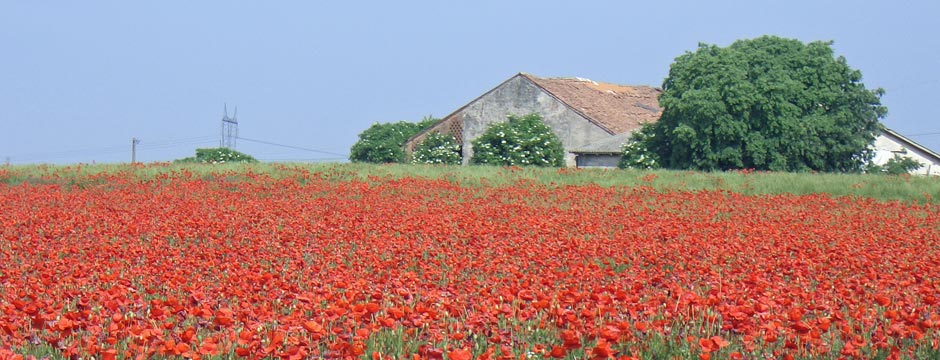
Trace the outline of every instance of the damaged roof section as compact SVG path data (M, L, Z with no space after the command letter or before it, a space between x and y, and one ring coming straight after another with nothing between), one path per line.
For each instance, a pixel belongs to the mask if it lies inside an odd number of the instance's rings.
M648 86L630 86L599 82L583 78L541 78L530 74L522 73L520 75L528 79L544 90L576 111L592 122L613 134L619 134L636 130L643 124L657 121L663 112L658 103L658 97L662 90Z

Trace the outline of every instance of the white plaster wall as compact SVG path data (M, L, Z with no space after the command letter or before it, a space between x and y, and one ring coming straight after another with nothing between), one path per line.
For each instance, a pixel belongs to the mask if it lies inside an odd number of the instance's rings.
M940 163L934 163L926 156L916 149L908 148L888 137L883 135L879 135L873 144L875 155L872 161L874 164L883 165L889 160L893 158L896 154L905 157L911 158L922 164L922 167L911 172L913 174L940 176Z

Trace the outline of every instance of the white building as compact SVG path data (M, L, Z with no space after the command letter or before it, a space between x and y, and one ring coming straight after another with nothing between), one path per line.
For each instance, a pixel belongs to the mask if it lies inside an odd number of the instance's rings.
M940 154L937 153L890 129L884 129L881 135L877 136L873 145L875 151L875 155L871 163L882 166L897 155L903 157L910 158L922 164L921 168L911 171L911 174L928 175L940 176Z

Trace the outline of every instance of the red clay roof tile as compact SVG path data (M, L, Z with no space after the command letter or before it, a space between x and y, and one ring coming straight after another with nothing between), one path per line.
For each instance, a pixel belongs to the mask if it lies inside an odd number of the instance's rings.
M618 134L635 130L643 124L658 121L663 109L658 106L658 96L662 90L648 86L631 86L597 82L588 79L578 78L542 78L523 73L522 75L553 96L584 116L589 120L613 134Z

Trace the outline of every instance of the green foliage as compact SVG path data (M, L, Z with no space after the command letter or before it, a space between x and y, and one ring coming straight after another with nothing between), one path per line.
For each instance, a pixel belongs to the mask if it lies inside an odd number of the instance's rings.
M834 57L830 42L803 42L771 36L748 40L740 40L725 48L703 44L694 52L688 52L674 60L659 100L664 111L644 145L659 156L663 167L681 169L721 170L742 169L793 171L858 172L872 155L869 147L881 127L879 121L888 111L880 103L881 89L867 90L862 82L862 72L850 68L843 57Z
M461 146L452 135L448 134L434 133L430 133L421 143L416 146L412 155L412 164L444 164L457 165L461 163Z
M417 123L417 127L420 129L419 132L432 126L436 124L441 120L430 115L423 118L418 122Z
M427 117L418 123L403 121L392 123L376 123L359 134L359 139L352 147L350 153L350 161L355 162L382 163L398 163L405 162L405 153L403 149L404 143L412 136L436 123L438 119Z
M230 149L221 147L219 148L204 148L196 149L196 156L174 160L174 163L209 163L213 164L247 162L252 163L259 162L254 158L247 154Z
M922 167L922 164L911 158L907 157L902 157L896 154L893 158L888 160L884 166L884 170L887 174L896 175L907 174Z
M483 135L472 141L473 155L471 162L475 164L482 164L512 166L528 165L564 167L564 149L559 139L542 120L541 116L533 113L521 117L510 115L508 121L494 124L489 127Z
M907 174L922 167L923 165L912 158L902 157L896 154L892 159L890 159L882 166L871 164L866 168L866 172L876 174L898 175Z
M647 148L644 144L648 142L650 137L655 136L651 124L645 124L643 127L632 134L628 142L624 144L621 159L618 165L619 168L624 169L628 168L635 169L656 169L660 167L660 161L658 155Z

